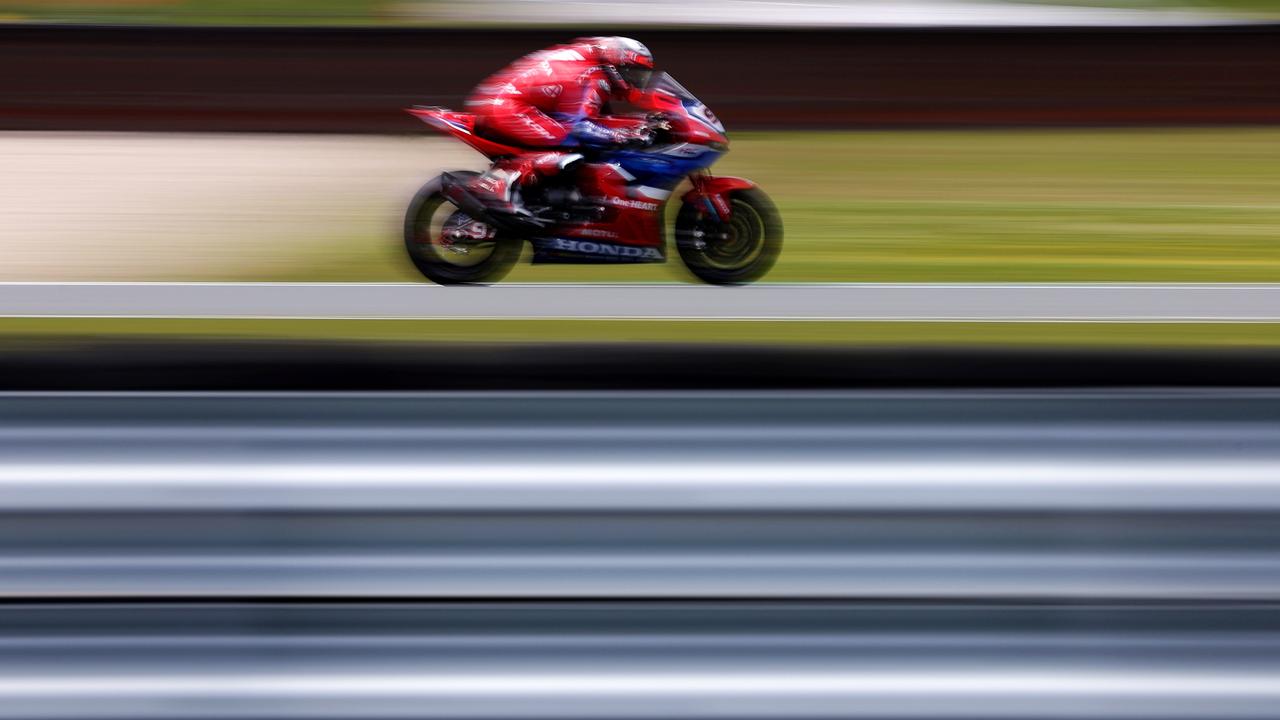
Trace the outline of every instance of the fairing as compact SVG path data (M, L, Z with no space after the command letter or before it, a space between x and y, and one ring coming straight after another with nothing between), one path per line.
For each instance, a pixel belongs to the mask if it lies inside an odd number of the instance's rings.
M517 155L528 151L521 148L501 143L479 136L476 132L476 118L474 114L454 111L438 107L416 106L405 110L429 125L464 142L490 159Z

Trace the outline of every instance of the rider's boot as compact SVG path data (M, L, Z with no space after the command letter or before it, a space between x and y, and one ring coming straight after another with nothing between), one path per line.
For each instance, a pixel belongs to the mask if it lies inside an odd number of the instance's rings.
M523 230L532 231L546 227L554 221L528 208L524 201L525 191L537 185L546 178L552 177L569 170L584 159L580 154L552 151L526 154L499 160L486 172L467 183L466 189L498 221Z

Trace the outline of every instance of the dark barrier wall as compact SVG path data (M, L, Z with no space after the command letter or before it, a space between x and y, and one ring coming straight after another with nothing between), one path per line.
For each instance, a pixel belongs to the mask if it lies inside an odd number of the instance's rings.
M546 390L928 388L1001 388L1280 387L1280 355L1272 348L1213 349L845 347L805 347L630 343L574 344L412 344L133 337L114 340L14 340L0 347L0 391L325 390Z
M690 30L630 31L652 46L660 63L711 105L730 128L1056 124L1280 123L1280 26L1265 27L1127 30L842 30L820 31ZM0 129L225 130L398 132L419 127L398 109L412 103L458 106L471 85L515 56L576 34L570 31L173 29L8 27L0 35Z

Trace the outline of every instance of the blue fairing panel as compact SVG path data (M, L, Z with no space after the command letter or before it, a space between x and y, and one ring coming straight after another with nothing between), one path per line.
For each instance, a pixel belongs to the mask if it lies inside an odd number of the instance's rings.
M625 149L609 153L603 157L603 161L617 164L643 184L664 189L674 188L684 178L693 172L709 167L724 153L702 146L687 144L653 147L645 150Z

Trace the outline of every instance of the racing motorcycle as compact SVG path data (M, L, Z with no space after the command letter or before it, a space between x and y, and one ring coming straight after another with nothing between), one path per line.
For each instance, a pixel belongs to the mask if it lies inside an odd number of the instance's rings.
M655 142L644 147L628 146L579 150L574 168L522 191L523 204L540 221L532 228L492 214L466 191L466 185L477 173L465 171L445 172L422 187L411 203L404 222L404 243L411 261L424 276L440 284L492 283L501 279L520 258L525 241L532 245L532 263L659 263L667 261L665 206L676 188L688 179L674 223L675 249L688 269L703 281L716 284L744 284L760 279L772 266L781 248L783 231L779 214L768 196L748 179L712 176L707 169L729 149L723 124L707 107L668 74L656 74L645 91L645 119ZM414 106L406 111L494 160L528 151L483 137L473 114L429 106Z

